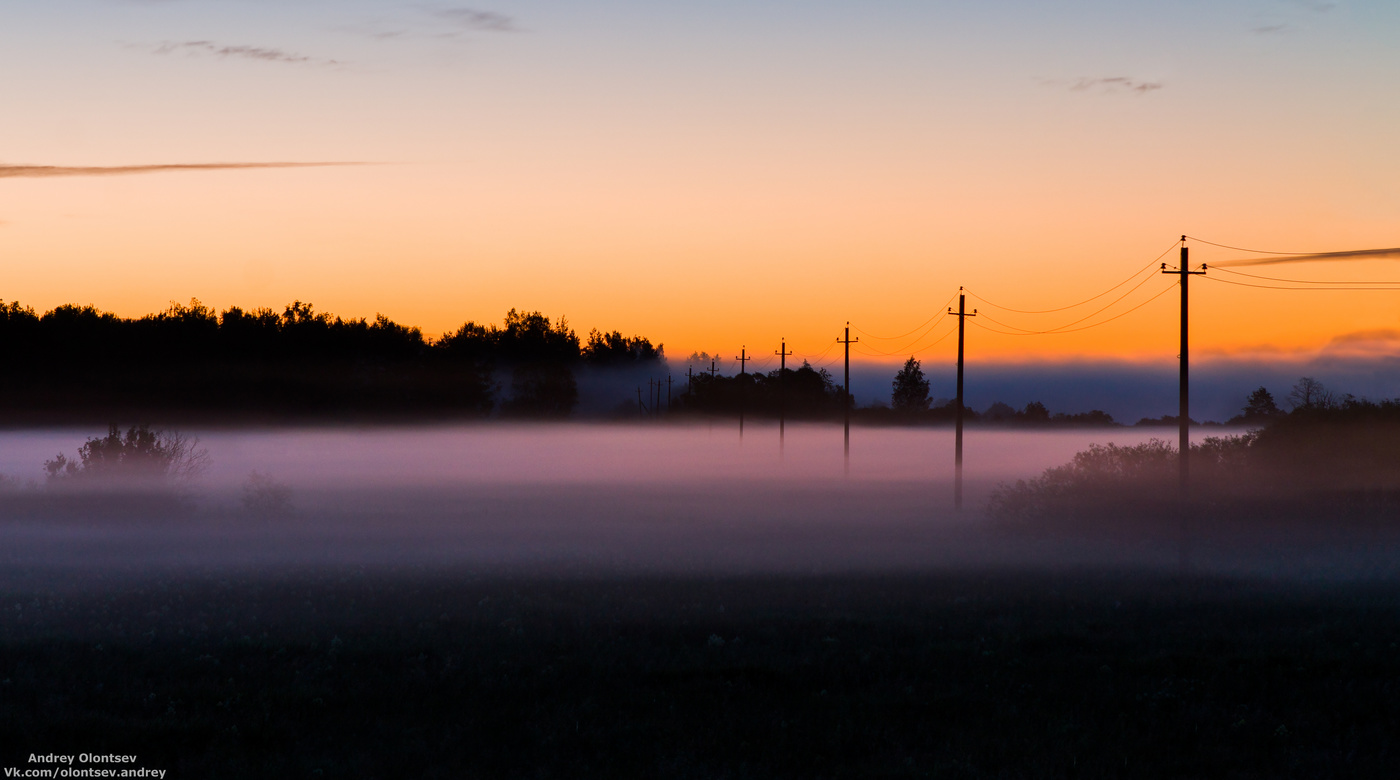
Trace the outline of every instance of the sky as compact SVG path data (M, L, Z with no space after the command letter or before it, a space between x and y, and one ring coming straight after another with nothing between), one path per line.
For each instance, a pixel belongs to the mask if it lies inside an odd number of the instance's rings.
M768 356L785 338L798 359L833 365L836 338L850 321L855 361L949 361L957 349L945 309L968 289L968 354L995 363L1126 361L1173 367L1177 355L1179 297L1156 265L1177 262L1180 235L1246 249L1304 253L1400 246L1400 46L1400 5L1384 0L833 2L398 2L375 0L24 0L8 4L0 31L0 263L0 298L44 309L73 302L136 317L194 297L218 309L304 302L345 317L387 316L437 335L468 321L498 322L510 307L564 317L582 333L595 328L648 336L674 357L697 351ZM1285 291L1223 282L1276 285L1213 270L1191 280L1192 356L1207 362L1386 358L1400 354L1400 290ZM1400 263L1373 259L1234 268L1235 272L1327 281L1400 279ZM1192 265L1259 256L1188 240Z

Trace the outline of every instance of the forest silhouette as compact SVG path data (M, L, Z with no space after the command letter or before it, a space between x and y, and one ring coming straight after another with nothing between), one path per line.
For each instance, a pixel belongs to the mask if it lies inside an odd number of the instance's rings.
M501 325L469 322L437 340L386 317L347 319L315 310L311 304L295 300L282 310L229 308L219 313L194 299L188 304L172 303L163 313L127 319L91 306L63 305L41 315L17 302L0 303L0 358L7 369L0 387L0 420L12 424L162 417L280 419L435 416L478 418L495 413L518 417L559 417L569 415L579 399L574 371L582 366L618 367L656 363L664 358L662 347L645 338L595 330L582 340L562 317L556 322L539 312L509 311Z

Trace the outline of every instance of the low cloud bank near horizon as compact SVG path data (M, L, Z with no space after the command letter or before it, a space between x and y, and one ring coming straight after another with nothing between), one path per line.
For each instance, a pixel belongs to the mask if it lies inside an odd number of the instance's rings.
M345 166L365 165L370 163L345 161L333 162L274 162L228 163L157 164L122 166L68 166L0 164L0 178L44 178L76 176L130 175L135 174L189 171L260 169Z
M979 413L997 401L1019 409L1036 400L1045 404L1051 412L1081 413L1096 409L1109 413L1118 422L1131 425L1139 420L1177 414L1179 365L1173 357L1152 364L1108 361L966 364L964 402ZM1194 420L1223 422L1240 413L1252 391L1264 386L1284 409L1290 388L1303 376L1314 377L1338 397L1348 394L1376 401L1400 397L1400 353L1378 349L1378 345L1400 346L1400 332L1378 331L1341 336L1320 353L1303 359L1264 359L1257 356L1202 358L1191 365L1191 415ZM893 379L900 366L892 364L852 364L852 392L861 407L877 400L889 404ZM955 363L924 360L922 368L930 382L930 397L949 400L956 395Z

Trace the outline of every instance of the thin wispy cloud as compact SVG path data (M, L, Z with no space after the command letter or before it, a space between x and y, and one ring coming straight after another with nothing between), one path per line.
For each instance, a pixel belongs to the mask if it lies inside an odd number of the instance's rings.
M367 20L358 24L340 25L335 29L381 41L432 39L460 39L471 33L516 33L524 31L514 17L498 12L472 7L418 4L412 7L412 13L398 17Z
M1331 0L1287 0L1288 4L1298 6L1308 11L1319 13L1326 13L1336 8L1338 3Z
M1077 92L1095 92L1107 94L1135 94L1140 95L1164 88L1163 83L1136 79L1122 76L1111 77L1066 79L1049 79L1041 80L1042 86L1068 89Z
M256 163L206 163L184 164L157 164L122 166L65 166L0 164L0 178L44 178L82 176L107 176L190 171L319 167L361 165L368 164L361 162L260 162Z
M335 60L311 57L277 48L245 45L223 45L207 40L197 40L181 42L163 42L152 49L153 53L160 55L183 53L198 55L210 55L222 58L249 59L270 62L291 64L328 65L342 64Z
M1253 32L1262 35L1267 35L1280 33L1290 30L1289 26L1285 24L1271 24L1254 28Z
M512 17L496 12L466 7L448 7L446 8L424 8L427 12L436 18L464 29L493 32L518 32L519 28Z

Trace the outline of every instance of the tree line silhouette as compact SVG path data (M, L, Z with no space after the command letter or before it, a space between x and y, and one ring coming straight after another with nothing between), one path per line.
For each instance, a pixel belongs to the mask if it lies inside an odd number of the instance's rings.
M664 361L663 348L643 337L593 330L582 340L562 317L555 323L542 313L510 310L501 325L469 322L437 340L386 317L347 319L315 310L311 304L295 300L282 310L229 308L220 313L194 300L139 318L124 318L89 306L63 305L41 315L17 302L0 303L0 420L27 422L100 416L207 414L264 417L439 415L481 417L497 411L505 416L567 416L579 401L575 371L583 366L612 367Z

